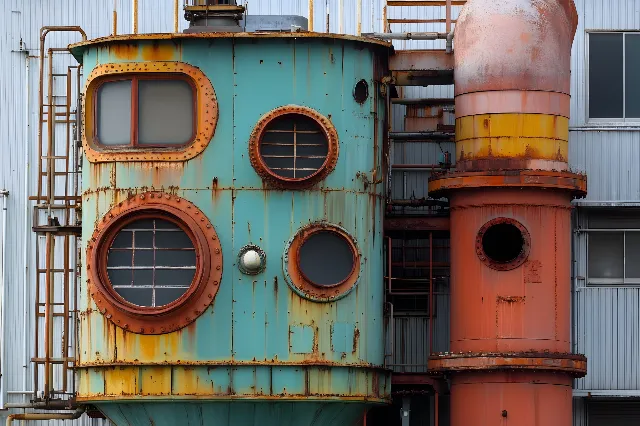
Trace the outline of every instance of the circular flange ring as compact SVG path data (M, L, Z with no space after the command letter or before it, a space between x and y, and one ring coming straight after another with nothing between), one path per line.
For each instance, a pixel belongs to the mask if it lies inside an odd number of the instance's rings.
M222 253L220 243L214 228L203 212L190 202L177 196L160 192L146 192L132 197L109 210L99 222L91 238L87 243L87 271L89 291L100 312L114 324L133 333L146 334L163 334L178 330L189 324L202 314L213 301L221 282L222 274ZM180 298L166 305L155 307L143 307L130 303L117 294L111 285L106 270L108 249L119 231L128 224L138 219L152 217L168 219L180 227L191 239L196 251L196 272L189 288Z
M529 232L521 223L514 219L503 217L499 217L491 220L486 223L481 227L476 236L475 245L476 253L481 261L490 268L500 271L508 271L516 268L522 265L526 260L530 252L531 238ZM506 224L511 225L517 228L521 234L522 238L522 248L517 257L507 262L500 262L492 259L488 256L483 247L483 238L486 232L492 227L501 224Z
M361 252L358 248L356 240L342 227L324 222L316 222L308 225L299 230L286 244L283 259L283 273L289 287L301 297L318 302L331 302L342 298L349 294L356 286L362 273L363 265ZM353 266L348 276L338 283L331 285L316 285L307 278L299 266L299 256L300 248L306 240L313 235L325 231L334 232L347 242L353 255Z
M308 188L323 179L334 170L338 159L339 149L339 141L337 131L329 119L311 108L295 105L286 105L273 110L261 117L251 134L249 142L249 156L252 166L265 181L274 187L292 189ZM288 178L277 175L266 164L260 152L261 141L269 124L274 120L282 116L290 114L302 115L315 121L321 129L327 141L328 147L327 155L323 164L312 174L304 178Z

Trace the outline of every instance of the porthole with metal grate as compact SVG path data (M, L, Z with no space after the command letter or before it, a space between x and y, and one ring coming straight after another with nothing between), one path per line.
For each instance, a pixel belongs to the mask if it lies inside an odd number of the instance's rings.
M154 307L166 305L180 298L190 287L196 271L196 255L193 243L185 231L172 221L154 218L134 221L120 230L113 240L107 256L107 273L112 287L123 299L137 306Z
M215 229L203 212L186 199L170 194L159 192L146 192L132 196L111 208L98 223L87 245L86 264L88 291L101 314L117 326L135 333L148 334L162 334L177 330L191 323L206 310L213 301L221 283L222 273L222 250Z
M323 165L326 159L328 151L328 142L321 127L311 118L296 114L291 114L274 119L267 127L260 143L260 154L266 166L280 178L289 179L302 179L307 178L317 172Z
M338 150L337 133L329 120L309 108L287 106L276 110L264 116L257 125L251 137L249 149L251 161L257 172L268 181L279 186L296 187L312 184L324 178L335 166L337 160Z

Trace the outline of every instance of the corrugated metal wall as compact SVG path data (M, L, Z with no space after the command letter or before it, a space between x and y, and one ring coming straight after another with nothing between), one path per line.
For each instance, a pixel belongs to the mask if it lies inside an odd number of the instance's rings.
M640 26L640 0L575 0L580 21L572 53L572 98L569 160L572 168L588 174L588 197L578 201L578 205L640 205L640 126L619 127L590 123L587 116L588 32L592 30L637 30ZM640 369L637 364L640 354L640 288L633 286L590 286L586 285L587 269L587 232L581 232L574 235L574 257L573 350L588 357L588 376L576 381L576 395L585 395L590 392L611 397L640 395ZM574 402L574 426L584 426L587 422L586 399L576 398ZM583 206L576 213L576 228L587 229L589 209Z
M592 30L628 30L635 31L640 29L640 0L574 0L579 13L579 24L572 52L572 78L571 125L569 158L572 169L588 173L588 193L586 201L629 201L640 202L640 172L637 166L640 162L640 123L621 129L600 124L597 126L587 120L587 74L588 68L587 55L588 32Z

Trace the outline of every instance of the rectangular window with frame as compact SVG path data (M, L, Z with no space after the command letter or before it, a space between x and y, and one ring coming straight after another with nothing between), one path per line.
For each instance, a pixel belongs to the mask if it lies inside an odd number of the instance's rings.
M94 108L97 124L94 137L96 144L105 147L135 146L140 147L180 147L192 142L196 134L195 88L189 79L178 76L164 76L133 75L104 80L97 88Z
M596 213L589 216L589 229L584 230L588 236L587 244L587 272L589 285L640 285L640 212L621 212L617 213L602 214Z
M588 36L588 66L589 78L588 89L589 93L588 100L589 119L593 121L612 122L640 122L640 57L640 32L591 32Z

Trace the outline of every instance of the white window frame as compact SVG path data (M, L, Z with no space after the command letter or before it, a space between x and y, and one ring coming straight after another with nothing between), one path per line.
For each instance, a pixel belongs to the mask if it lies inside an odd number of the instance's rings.
M587 286L609 286L622 287L627 286L640 287L640 278L626 278L626 237L627 233L636 233L640 232L640 229L584 229L580 231L587 233L586 248L586 282ZM620 278L590 278L589 271L589 235L595 233L623 233L623 276Z
M585 94L587 124L604 125L610 125L623 127L628 126L636 127L640 125L640 118L592 118L590 114L590 66L589 62L590 56L590 34L623 34L623 60L622 67L623 89L623 116L626 115L626 34L640 34L639 30L586 30L585 63L586 83Z

